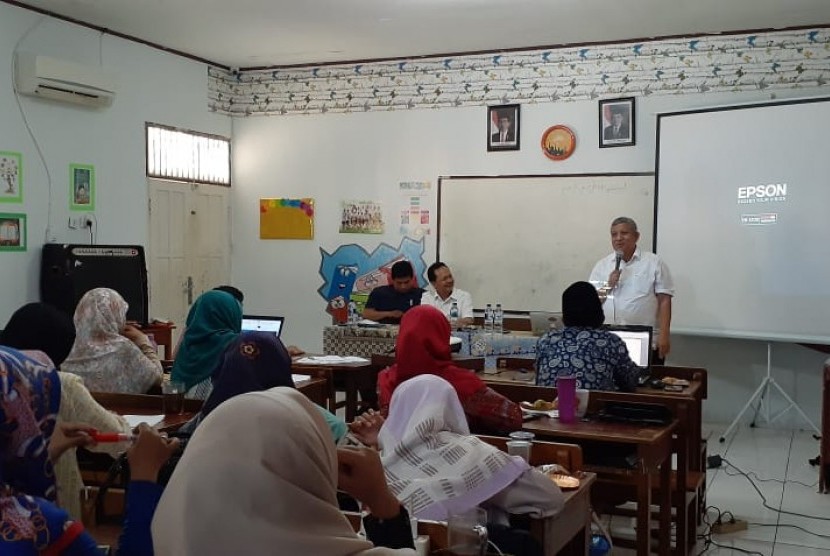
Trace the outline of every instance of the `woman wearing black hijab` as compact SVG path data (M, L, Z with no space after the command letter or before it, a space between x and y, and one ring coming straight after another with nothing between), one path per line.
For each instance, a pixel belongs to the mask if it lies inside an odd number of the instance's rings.
M58 369L71 350L75 339L75 327L71 316L50 305L43 303L30 303L18 309L12 316L0 336L0 344L20 350L38 350L46 353Z
M555 386L558 376L575 376L578 388L597 390L634 390L640 370L630 358L626 347L622 340L613 334L600 328L604 320L604 313L596 290L589 282L575 282L562 293L564 331L551 330L538 340L536 355L536 384L542 386Z

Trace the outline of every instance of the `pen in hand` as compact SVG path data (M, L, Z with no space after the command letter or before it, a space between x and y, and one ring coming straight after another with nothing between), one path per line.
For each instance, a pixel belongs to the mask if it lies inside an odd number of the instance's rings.
M109 433L101 432L96 429L89 429L85 432L97 443L130 442L136 440L136 435L125 433Z

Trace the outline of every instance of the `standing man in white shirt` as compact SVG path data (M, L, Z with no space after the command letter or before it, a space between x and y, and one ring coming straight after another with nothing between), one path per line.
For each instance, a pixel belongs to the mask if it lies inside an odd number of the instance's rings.
M430 305L437 308L449 319L453 303L457 303L459 312L458 321L458 326L465 326L472 325L474 321L471 295L467 292L454 287L454 279L450 269L445 263L439 261L429 266L427 270L427 277L431 286L422 294L421 305Z
M594 267L589 280L599 291L603 304L606 323L629 325L646 325L654 327L655 352L651 363L662 364L670 350L671 304L674 293L674 285L668 267L656 254L640 250L636 245L640 236L635 221L627 217L618 217L611 223L611 242L614 252L600 260Z

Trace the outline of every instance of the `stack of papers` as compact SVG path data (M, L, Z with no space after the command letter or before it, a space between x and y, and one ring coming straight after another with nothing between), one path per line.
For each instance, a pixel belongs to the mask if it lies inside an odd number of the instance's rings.
M154 427L163 421L164 421L165 415L123 415L122 417L128 422L131 428L135 428L142 423L147 423L149 426Z
M323 355L325 356L309 356L296 360L297 363L305 364L328 365L348 363L366 363L370 361L366 358L351 356Z

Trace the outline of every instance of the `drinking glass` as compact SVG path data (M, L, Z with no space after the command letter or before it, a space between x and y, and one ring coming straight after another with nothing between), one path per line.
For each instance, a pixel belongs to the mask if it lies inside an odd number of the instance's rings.
M184 400L186 389L185 383L181 381L171 381L162 383L163 405L164 414L179 414L183 413L184 407Z
M488 542L487 521L487 512L483 509L477 507L464 512L450 515L448 521L448 551L454 556L485 556Z

